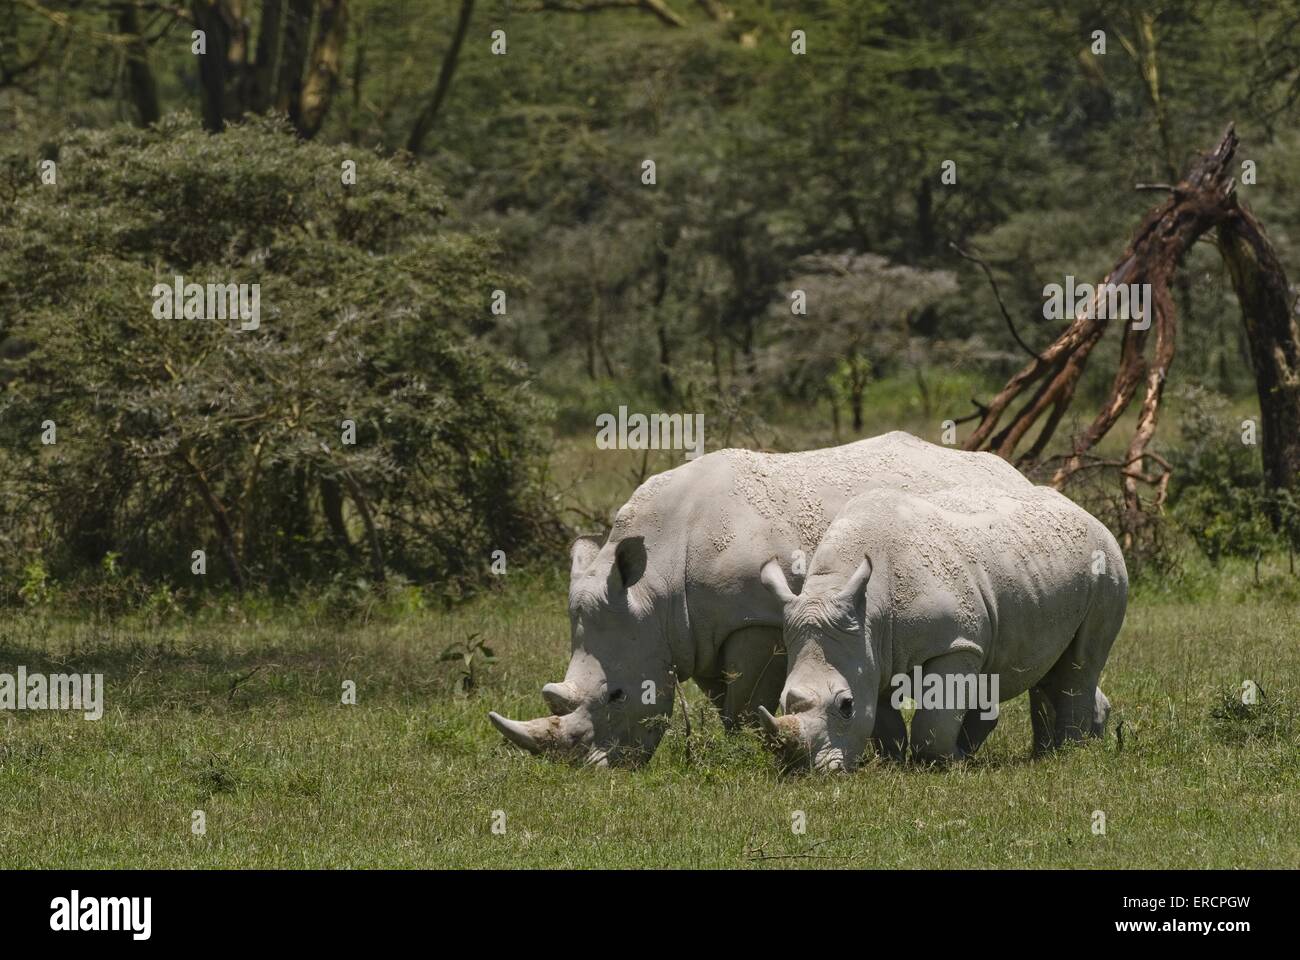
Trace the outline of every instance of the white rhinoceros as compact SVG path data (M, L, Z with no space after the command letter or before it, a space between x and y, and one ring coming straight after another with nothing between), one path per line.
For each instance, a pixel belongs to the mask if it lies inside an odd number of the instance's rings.
M1033 486L1005 461L991 454L962 452L897 432L841 446L799 453L769 454L733 449L718 451L648 479L619 511L607 541L585 536L573 544L569 596L572 654L564 682L547 684L541 692L553 716L518 723L491 712L488 716L507 739L531 751L579 759L592 764L637 763L653 754L671 715L676 682L693 677L717 705L729 728L760 705L775 708L786 674L781 637L781 607L762 586L758 571L774 555L787 571L800 554L811 556L832 518L850 498L865 491L907 490L929 492L952 488L1027 490Z
M873 738L895 757L905 749L907 734L898 711L879 711L877 706L909 696L919 704L911 723L912 756L923 761L947 761L972 754L997 724L997 704L1030 690L1035 753L1103 732L1110 705L1096 684L1126 613L1128 578L1120 548L1105 526L1070 500L1049 488L1028 485L995 490L964 488L924 494L888 490L857 497L833 521L810 562L800 595L792 593L780 564L770 560L761 570L762 581L783 604L784 640L791 664L781 698L783 717L758 709L772 741L789 765L836 770L852 770ZM976 706L971 694L995 694Z

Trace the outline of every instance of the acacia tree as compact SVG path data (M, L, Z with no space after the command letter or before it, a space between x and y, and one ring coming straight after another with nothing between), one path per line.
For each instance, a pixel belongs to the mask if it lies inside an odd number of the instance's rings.
M1160 404L1175 354L1177 319L1170 286L1185 255L1197 239L1213 230L1241 307L1261 409L1261 440L1265 478L1270 488L1300 488L1300 339L1289 286L1276 254L1259 223L1237 195L1233 162L1239 138L1231 124L1214 150L1198 158L1177 185L1159 185L1170 197L1148 213L1102 284L1151 284L1149 328L1130 323L1123 327L1120 361L1107 396L1091 424L1071 439L1069 453L1052 459L1052 484L1061 488L1079 471L1102 465L1120 469L1127 510L1140 509L1139 483L1154 485L1156 506L1164 503L1170 476L1169 462L1148 448L1157 427ZM1111 321L1093 299L1052 343L1014 375L988 405L977 404L979 424L965 443L966 449L989 449L1027 469L1038 464L1070 405L1090 355L1106 334ZM1123 459L1106 461L1090 453L1143 389L1138 419ZM1033 391L1005 426L1000 426L1004 413L1033 387ZM1017 452L1039 420L1043 424L1026 450Z
M58 144L59 188L50 190L26 174L36 160L1 166L16 201L0 208L0 315L10 319L8 355L0 365L0 517L1 567L34 553L64 574L97 565L110 550L132 571L184 582L193 549L206 548L233 584L318 580L353 569L377 582L392 572L417 582L455 583L485 574L492 549L520 556L549 536L549 510L541 492L541 412L521 369L473 337L492 290L506 284L491 237L445 226L443 193L426 174L382 157L360 158L365 173L349 186L338 176L348 150L303 142L282 122L251 120L214 139L186 117L170 117L146 132L126 127L67 134ZM242 330L240 319L160 317L155 290L178 277L199 284L260 284L260 327ZM39 430L47 420L57 428L57 442L43 445ZM195 189L205 198L204 217L193 216Z
M916 357L909 320L928 305L957 289L953 274L889 263L885 258L870 254L816 254L799 258L788 286L807 299L798 311L787 300L771 308L773 322L782 329L776 359L793 393L828 394L837 437L839 435L841 402L847 406L853 435L861 436L870 382L886 372L891 362Z

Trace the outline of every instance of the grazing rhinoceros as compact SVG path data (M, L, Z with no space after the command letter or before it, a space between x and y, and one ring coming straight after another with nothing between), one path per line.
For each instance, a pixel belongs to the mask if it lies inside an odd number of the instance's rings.
M798 453L768 454L732 449L715 452L646 480L618 513L607 541L585 536L573 544L569 596L572 654L564 682L547 684L541 692L553 715L520 723L490 712L489 717L507 739L533 752L565 756L600 765L644 761L654 752L671 714L676 681L694 677L718 707L729 728L761 705L775 708L786 673L781 638L781 608L762 587L758 571L774 555L788 571L800 552L812 554L832 518L851 497L868 490L935 491L953 487L1026 490L1033 486L1010 465L992 454L960 452L896 432L838 447Z
M923 495L886 490L854 498L831 524L813 556L800 595L792 593L780 564L770 560L761 570L762 581L783 604L784 638L791 665L781 697L783 717L758 708L768 734L788 765L837 770L853 769L872 738L896 759L905 751L907 734L898 710L878 712L878 703L899 705L905 693L919 704L911 723L912 756L925 761L956 759L973 753L997 724L997 704L1030 690L1035 753L1090 735L1102 735L1109 705L1096 683L1125 616L1128 580L1124 560L1115 539L1099 521L1053 489L1029 486L979 490L968 487Z

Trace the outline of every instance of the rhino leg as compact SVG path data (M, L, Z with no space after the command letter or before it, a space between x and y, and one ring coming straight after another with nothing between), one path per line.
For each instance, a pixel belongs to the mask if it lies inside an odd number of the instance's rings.
M1107 723L1111 710L1111 703L1102 690L1098 687L1095 692L1095 703L1093 721L1091 733L1093 737L1104 739Z
M962 756L970 756L974 754L996 727L1000 714L988 718L984 717L979 709L969 709L963 720L958 743Z
M1088 613L1069 646L1041 683L1050 699L1055 714L1052 739L1053 747L1101 735L1109 710L1109 702L1098 688L1097 682L1123 620L1124 606L1098 603Z
M1051 705L1053 720L1051 731L1050 749L1057 749L1065 744L1084 740L1090 733L1093 727L1097 673L1091 671L1075 657L1076 644L1072 643L1040 684Z
M760 706L775 712L786 678L786 659L780 627L751 626L732 632L724 642L722 654L723 674L726 684L721 700L722 720L729 730L758 719L757 711Z
M1031 720L1033 733L1033 755L1037 757L1051 750L1053 746L1053 732L1055 725L1055 712L1047 689L1040 685L1030 689Z
M1033 727L1033 754L1039 756L1052 750L1054 741L1055 713L1051 699L1043 687L1036 687L1030 690L1031 712L1031 720ZM1104 738L1111 707L1109 700L1098 686L1095 690L1093 715L1089 735L1095 738Z
M1053 732L1054 746L1059 747L1067 743L1082 741L1091 734L1096 690L1095 679L1090 683L1085 682L1073 687L1057 689L1053 694L1053 704L1056 715L1056 724Z
M725 706L726 683L721 678L715 678L696 677L695 680L697 685L707 696L715 708L722 714Z
M967 709L917 709L913 717L911 728L911 749L913 758L921 762L943 762L962 758L963 753L959 742ZM948 653L928 660L923 666L924 674L955 675L977 674L981 664L981 655L963 651Z
M901 762L906 758L908 735L906 724L901 712L895 709L890 702L890 695L881 695L878 701L873 732L871 740L881 757L896 762Z

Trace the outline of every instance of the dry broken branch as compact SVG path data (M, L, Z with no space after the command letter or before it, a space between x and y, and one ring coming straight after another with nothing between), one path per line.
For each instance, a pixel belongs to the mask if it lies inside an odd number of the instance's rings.
M1104 465L1120 469L1126 507L1139 509L1138 483L1156 486L1156 506L1163 504L1170 474L1168 463L1148 450L1156 430L1161 399L1175 353L1177 333L1175 305L1169 288L1186 253L1208 230L1217 230L1217 240L1242 307L1260 399L1266 479L1272 487L1300 484L1300 341L1285 274L1257 219L1239 203L1231 170L1239 138L1230 124L1216 147L1193 163L1185 177L1174 188L1164 184L1137 185L1169 192L1170 196L1146 215L1124 253L1057 339L1012 377L988 405L964 446L993 451L1025 468L1037 464L1068 408L1091 353L1107 332L1111 318L1101 304L1109 285L1150 284L1143 322L1124 322L1118 367L1106 399L1090 424L1070 441L1070 453L1057 457L1051 483L1060 489L1078 471ZM1102 461L1089 455L1142 390L1138 420L1122 461ZM1144 472L1137 466L1149 460L1159 466L1159 473ZM1040 430L1026 451L1018 452L1033 428ZM1010 406L1021 403L1005 427L1000 425ZM1148 340L1155 342L1148 357Z

